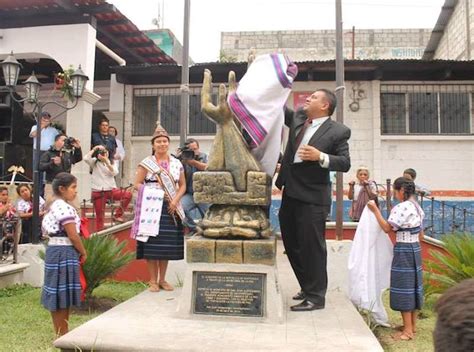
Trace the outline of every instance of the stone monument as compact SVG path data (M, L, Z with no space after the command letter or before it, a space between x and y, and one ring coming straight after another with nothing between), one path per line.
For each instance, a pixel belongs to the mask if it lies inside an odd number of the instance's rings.
M265 207L269 207L271 202L271 178L264 172L249 150L240 130L239 124L227 104L227 90L224 84L219 85L218 106L211 103L212 85L212 78L210 70L205 70L201 98L202 111L217 124L217 131L210 153L209 162L206 171L195 173L193 179L194 196L195 202L212 204L202 220L198 225L198 234L187 240L186 255L188 266L178 311L181 316L202 319L244 319L281 322L283 318L283 303L277 279L276 264L276 244ZM235 72L229 72L229 93L236 89Z

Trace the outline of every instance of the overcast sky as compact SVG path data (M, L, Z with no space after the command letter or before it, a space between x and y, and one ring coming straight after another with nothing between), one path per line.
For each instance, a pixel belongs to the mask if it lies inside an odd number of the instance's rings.
M322 29L335 29L335 0L224 0L191 0L190 55L195 62L203 62L216 61L219 56L221 32L227 31L301 30ZM342 0L344 28L349 29L353 26L360 29L389 28L432 28L435 24L445 0ZM151 21L158 16L158 9L164 7L162 14L165 28L170 28L182 43L184 7L184 0L108 0L135 23L141 30L156 28Z

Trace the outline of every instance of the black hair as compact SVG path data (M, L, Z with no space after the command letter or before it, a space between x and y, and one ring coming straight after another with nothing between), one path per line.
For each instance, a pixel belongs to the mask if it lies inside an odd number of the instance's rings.
M328 110L328 115L331 116L336 108L337 104L337 100L336 96L332 91L325 89L318 89L317 91L323 92L324 93L326 98L329 105Z
M185 142L187 144L196 143L199 148L199 143L196 139L192 138L188 138Z
M25 187L29 189L29 190L31 194L32 190L31 187L27 184L20 184L16 187L16 191L18 195L19 196L20 196L20 192L23 187Z
M99 126L104 122L110 123L109 119L105 116L101 117L98 124Z
M405 169L403 173L406 174L410 175L412 178L412 180L415 180L417 175L416 171L412 168L407 168L409 169Z
M403 197L404 201L408 200L411 196L415 194L415 184L413 181L408 179L404 177L400 177L395 180L393 185L394 189L398 191L402 189L403 189Z
M54 194L61 197L61 193L59 189L61 186L67 188L72 184L77 182L77 178L73 175L69 173L65 172L60 172L62 173L57 174L55 178L53 179L52 186Z
M434 341L434 348L436 352L452 351L451 352L471 351L474 345L474 279L467 279L452 287L445 292L438 300L435 306L435 310L437 313L437 321L433 335Z
M59 140L62 136L67 137L65 134L61 133L59 133L59 134L55 136L54 140L55 142Z

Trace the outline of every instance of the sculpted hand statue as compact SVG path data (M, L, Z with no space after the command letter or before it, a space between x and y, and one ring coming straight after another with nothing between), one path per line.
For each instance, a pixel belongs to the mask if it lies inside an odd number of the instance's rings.
M216 122L217 130L210 153L207 171L228 171L232 174L237 191L246 191L247 187L247 171L261 171L260 166L250 152L234 120L234 116L228 106L227 101L227 92L224 83L219 86L218 104L216 107L212 102L211 98L212 88L212 79L211 72L206 69L204 73L203 87L201 93L201 103L202 111L210 118ZM236 90L236 86L235 72L230 71L228 80L230 93Z

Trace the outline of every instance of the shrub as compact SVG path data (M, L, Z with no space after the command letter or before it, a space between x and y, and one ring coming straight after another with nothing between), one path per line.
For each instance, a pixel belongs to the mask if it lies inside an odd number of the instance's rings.
M436 293L443 293L449 288L466 279L474 278L474 236L470 234L465 233L463 234L455 234L447 235L442 238L444 245L445 253L431 250L430 253L434 259L428 261L426 265L429 271L425 273L425 284L426 296Z
M83 243L87 252L88 256L83 268L87 283L86 296L86 301L89 300L92 295L93 290L99 286L108 278L117 272L121 268L126 265L134 259L135 254L131 252L125 252L124 249L126 245L126 242L119 243L118 240L110 236L104 235L103 236L95 235L83 240Z

